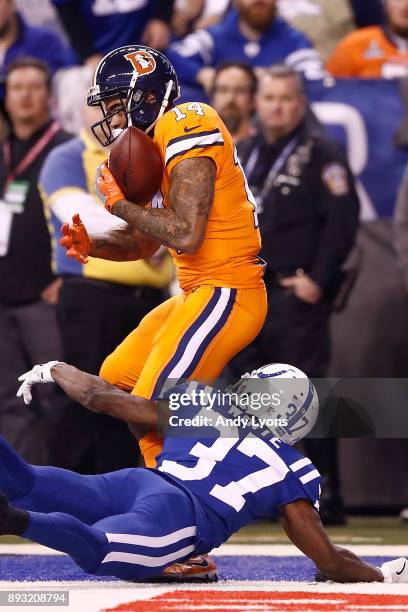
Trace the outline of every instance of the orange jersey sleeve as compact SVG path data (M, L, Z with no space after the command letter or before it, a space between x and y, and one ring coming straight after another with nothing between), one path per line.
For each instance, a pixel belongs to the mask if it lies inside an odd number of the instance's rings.
M404 76L399 73L403 64L408 65L408 52L400 51L379 26L373 26L356 30L345 37L336 47L328 61L326 68L334 77L345 78L359 77L364 78L380 78L390 76ZM395 70L399 72L393 74Z
M256 214L256 203L248 187L247 182L237 158L232 138L216 111L209 105L194 102L182 104L170 110L160 119L155 128L154 140L161 152L164 168L164 173L161 187L162 203L152 205L170 207L169 196L172 169L183 160L205 156L213 159L217 167L214 199L210 212L203 242L198 250L192 254L186 254L171 250L181 287L186 291L204 284L235 288L257 288L262 285L263 267L257 256L261 245Z
M333 76L343 78L355 76L357 75L357 68L355 58L354 56L356 43L350 35L349 35L342 39L334 50L328 60L326 67L327 69Z

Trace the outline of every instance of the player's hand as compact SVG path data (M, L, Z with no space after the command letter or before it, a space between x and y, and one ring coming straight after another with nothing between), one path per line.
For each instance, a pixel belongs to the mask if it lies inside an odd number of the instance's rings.
M96 177L96 191L98 196L101 200L108 211L112 213L112 208L118 201L126 199L109 168L105 162L98 167Z
M211 67L205 67L200 69L196 76L196 81L200 84L208 94L211 91L214 83L215 73L215 69Z
M66 250L67 256L76 258L77 261L84 264L88 262L88 258L91 248L91 241L86 229L81 220L79 214L75 214L72 218L72 224L64 223L61 228L63 236L59 242Z
M159 19L151 19L147 24L144 30L142 37L142 42L143 44L156 49L161 50L165 49L169 44L171 40L171 32L169 26L163 20Z
M49 304L56 305L58 302L59 296L59 292L62 286L63 282L62 278L57 278L45 287L41 293L41 299Z
M18 381L23 381L17 392L16 396L19 397L23 396L24 403L27 405L32 401L32 395L31 390L34 385L40 383L45 383L54 382L51 373L51 368L59 362L57 361L50 361L48 363L34 366L31 370L21 375L18 379Z
M310 304L315 304L319 302L322 296L322 291L319 285L310 277L306 274L296 276L288 277L281 280L281 285L287 288L291 288L296 296L300 299Z

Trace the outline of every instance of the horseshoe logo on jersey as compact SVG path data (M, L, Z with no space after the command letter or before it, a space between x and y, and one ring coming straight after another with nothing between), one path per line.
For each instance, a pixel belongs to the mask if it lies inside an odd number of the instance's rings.
M152 73L156 67L156 62L154 57L148 51L140 50L129 53L124 56L133 66L140 76Z

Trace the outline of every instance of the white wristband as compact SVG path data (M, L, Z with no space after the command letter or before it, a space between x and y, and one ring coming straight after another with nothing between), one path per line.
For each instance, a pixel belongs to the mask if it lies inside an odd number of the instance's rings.
M43 368L41 378L42 376L42 382L54 382L54 380L51 374L51 368L55 365L59 363L58 359L47 363L42 366Z

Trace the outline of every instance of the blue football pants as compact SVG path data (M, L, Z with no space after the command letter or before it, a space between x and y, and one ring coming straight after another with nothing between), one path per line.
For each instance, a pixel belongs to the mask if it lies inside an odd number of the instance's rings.
M21 536L68 554L86 572L98 575L108 575L126 579L137 579L157 575L169 564L186 559L194 553L196 542L196 521L193 502L186 493L154 471L142 468L132 468L101 475L82 475L55 467L34 466L25 462L4 439L0 437L0 488L8 497L14 506L28 511L30 518L29 526Z

